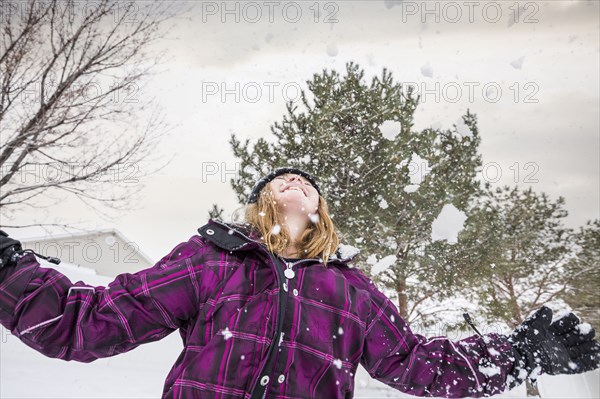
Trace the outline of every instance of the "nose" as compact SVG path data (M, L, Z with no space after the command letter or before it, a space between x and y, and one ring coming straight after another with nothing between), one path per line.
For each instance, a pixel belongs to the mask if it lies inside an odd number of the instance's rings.
M288 177L288 181L290 182L295 180L300 181L300 176L296 175L292 175Z

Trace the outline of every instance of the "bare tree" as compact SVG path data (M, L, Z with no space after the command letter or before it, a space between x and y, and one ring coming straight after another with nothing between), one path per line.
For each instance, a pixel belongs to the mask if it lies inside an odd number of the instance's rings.
M144 84L161 58L161 54L148 54L149 45L164 35L165 30L158 27L175 14L172 7L162 2L120 2L116 0L100 0L92 2L50 0L44 1L31 0L24 2L2 2L0 53L0 203L2 217L12 219L16 212L28 207L48 206L48 200L60 200L69 196L75 196L96 211L106 216L103 210L125 210L131 203L132 193L140 189L140 178L157 171L156 164L148 171L157 139L163 135L164 124L153 99L142 95Z

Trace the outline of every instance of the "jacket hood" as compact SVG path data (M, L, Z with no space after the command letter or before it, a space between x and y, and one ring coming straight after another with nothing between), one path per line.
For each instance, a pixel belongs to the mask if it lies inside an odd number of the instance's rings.
M227 222L217 219L209 219L208 223L198 229L199 234L206 238L218 246L229 251L248 250L265 244L260 242L260 233L250 223L235 223ZM334 254L330 255L328 261L337 261L345 264L351 261L360 253L359 249L350 245L340 244Z

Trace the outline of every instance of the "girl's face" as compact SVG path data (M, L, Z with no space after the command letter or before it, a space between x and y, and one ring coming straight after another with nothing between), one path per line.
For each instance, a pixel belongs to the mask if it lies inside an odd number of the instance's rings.
M305 214L312 213L316 213L318 209L319 199L319 195L317 191L307 179L299 175L289 173L278 176L270 182L270 187L273 193L273 197L277 204L277 208L284 213L291 212L299 212Z

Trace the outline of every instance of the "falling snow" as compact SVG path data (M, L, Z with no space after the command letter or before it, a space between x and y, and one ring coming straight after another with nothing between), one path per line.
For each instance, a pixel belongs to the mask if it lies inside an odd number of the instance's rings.
M575 363L571 361L569 361L568 364L569 368L571 368L573 370L577 370L579 366Z
M480 372L485 375L489 377L500 374L501 371L499 367L495 366L491 366L487 367L480 366L479 369Z
M221 333L223 336L225 340L232 338L233 334L229 330L227 326L225 329L221 331Z
M359 254L360 250L354 246L345 244L341 244L338 248L338 251L340 255L341 259L348 259L353 257Z
M493 348L489 348L488 351L492 356L496 357L500 356L500 353L496 350Z
M397 261L397 257L394 255L388 255L375 263L372 267L371 270L372 275L376 275L386 270L390 267Z
M522 69L523 64L525 57L526 56L523 56L511 62L510 63L511 66L516 69Z
M464 222L467 218L465 213L459 210L451 204L446 204L432 224L432 230L431 237L432 241L445 240L451 243L456 243L458 239L458 233L462 231Z
M455 122L457 131L461 136L466 137L472 137L472 133L468 126L464 121L462 117Z
M326 51L328 56L333 57L337 56L339 52L337 45L335 43L331 43L327 45L327 47Z
M418 185L407 185L404 187L404 191L407 193L411 193L417 191L420 186Z
M384 122L379 126L380 133L381 132L383 136L383 137L389 140L394 140L401 130L401 123L396 121L388 120Z
M582 323L578 325L577 324L576 328L579 332L579 333L584 335L590 333L592 329L592 326L588 323Z
M427 63L420 68L421 72L422 75L426 77L432 78L433 76L433 69L429 63L428 61Z
M387 202L384 198L381 198L381 199L379 203L379 207L383 209L387 209L389 206Z

